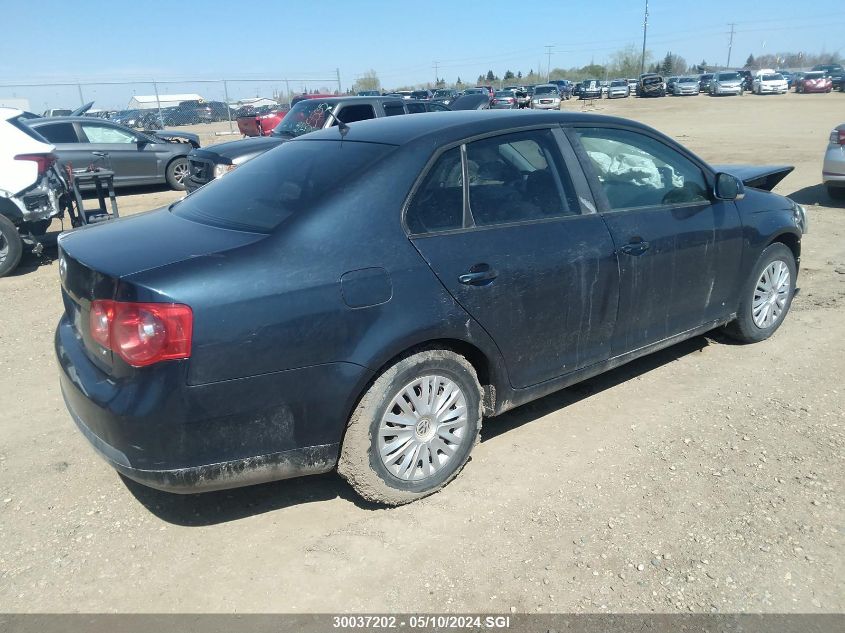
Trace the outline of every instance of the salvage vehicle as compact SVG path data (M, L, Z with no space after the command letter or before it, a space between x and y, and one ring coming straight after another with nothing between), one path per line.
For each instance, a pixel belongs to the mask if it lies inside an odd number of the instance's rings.
M832 90L839 88L839 90L845 92L845 70L841 64L822 64L813 66L812 71L821 71L831 79Z
M833 84L831 78L822 71L811 71L803 74L796 84L796 93L830 93L833 88Z
M627 79L617 79L610 82L607 95L609 99L618 98L626 98L631 94Z
M42 248L39 238L45 234L53 218L62 214L62 198L67 192L66 179L56 168L56 156L52 145L28 126L23 111L0 106L0 277L7 275L17 267L25 248L40 252Z
M640 77L637 92L637 97L665 97L666 93L666 86L662 76L654 74L647 74Z
M61 390L76 426L106 461L127 477L155 488L188 494L337 469L362 497L397 506L437 492L461 471L478 439L483 415L491 417L659 349L720 327L741 343L760 342L774 334L786 318L795 291L806 217L802 206L769 191L792 167L712 167L670 138L638 122L604 116L555 112L475 111L384 118L313 132L277 147L169 207L63 235L59 243L63 313L55 335Z
M448 110L447 106L434 101L410 100L399 97L363 97L352 96L302 100L296 103L267 136L260 136L223 143L201 149L195 149L188 154L188 176L183 180L188 191L194 191L211 181L228 173L259 155L289 140L316 130L337 125L339 121L350 123L375 118L421 112Z
M722 71L714 73L709 88L709 93L711 96L734 95L743 96L745 89L745 77L736 71Z
M699 78L686 76L677 78L677 79L672 86L671 94L675 96L694 95L699 95Z
M534 87L534 93L529 104L531 109L549 110L556 110L560 108L561 100L559 89L556 84L542 84Z
M79 169L98 162L98 155L106 153L113 173L115 187L165 183L174 190L184 190L188 170L187 155L191 150L200 146L199 137L191 133L162 131L150 132L141 132L110 121L78 116L29 120L27 124L54 145L60 165Z
M758 95L767 94L786 94L789 88L788 83L783 76L773 71L761 71L754 77L753 84L753 93Z
M713 73L706 73L699 76L699 92L705 92L709 93L711 84L713 79Z
M287 107L279 106L274 108L267 107L255 110L249 114L237 117L237 123L239 131L245 136L249 137L262 136L269 136L274 128L280 123L289 110Z
M831 198L840 199L845 198L845 123L838 125L830 134L828 146L824 158L822 176L823 182Z
M439 89L434 92L432 99L434 101L448 106L453 101L462 95L459 91L452 89Z

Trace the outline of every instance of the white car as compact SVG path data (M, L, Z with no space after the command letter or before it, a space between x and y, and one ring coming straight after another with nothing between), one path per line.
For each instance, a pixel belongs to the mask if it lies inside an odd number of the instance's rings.
M754 76L752 92L757 95L766 94L786 94L789 88L788 83L782 75L773 71L763 71Z
M623 79L611 81L607 93L608 98L627 98L630 94L630 88L627 80Z
M53 153L54 147L25 123L24 114L21 110L0 107L0 278L14 270L20 259L25 246L39 252L42 248L38 238L46 232L53 218L62 213L61 197L67 190L63 177L55 166L56 157Z
M845 122L833 130L830 135L828 147L824 157L822 178L829 194L832 198L841 199L845 198Z

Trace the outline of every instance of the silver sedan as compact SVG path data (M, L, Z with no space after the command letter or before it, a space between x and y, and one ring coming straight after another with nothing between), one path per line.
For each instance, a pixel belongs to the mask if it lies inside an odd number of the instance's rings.
M699 95L699 79L695 77L680 77L672 84L671 91L672 94L677 96L690 95Z
M828 192L832 198L841 199L845 198L845 122L832 131L829 138L829 143L824 158L822 176Z

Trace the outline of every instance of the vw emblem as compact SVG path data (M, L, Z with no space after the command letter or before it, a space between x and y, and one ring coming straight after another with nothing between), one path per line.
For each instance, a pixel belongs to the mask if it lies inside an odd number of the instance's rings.
M62 254L59 259L59 271L61 280L63 283L66 282L67 272L67 265L66 258Z

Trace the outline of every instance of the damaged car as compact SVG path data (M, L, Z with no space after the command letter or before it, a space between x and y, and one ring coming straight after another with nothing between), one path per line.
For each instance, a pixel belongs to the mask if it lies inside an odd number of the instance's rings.
M25 249L40 253L42 247L39 238L45 234L53 218L62 214L62 197L68 192L63 174L56 168L56 158L53 145L27 126L25 113L17 109L0 108L0 277L12 272L17 266Z
M712 166L669 137L636 121L589 114L501 111L382 118L314 131L277 146L166 208L66 234L59 239L64 310L54 338L61 389L74 422L97 451L120 473L151 487L185 494L337 470L364 498L391 506L411 502L440 490L461 472L478 441L483 417L489 418L655 351L719 327L742 344L770 338L786 320L796 288L806 216L801 206L768 190L793 167Z
M114 183L116 187L141 185L164 184L175 190L184 190L188 171L187 155L191 150L200 147L199 137L195 134L181 132L157 131L139 131L111 121L81 116L68 116L33 119L26 122L29 126L55 146L55 153L61 166L70 166L74 169L84 169L91 165L106 167L114 171ZM107 161L100 160L103 154L107 155Z

